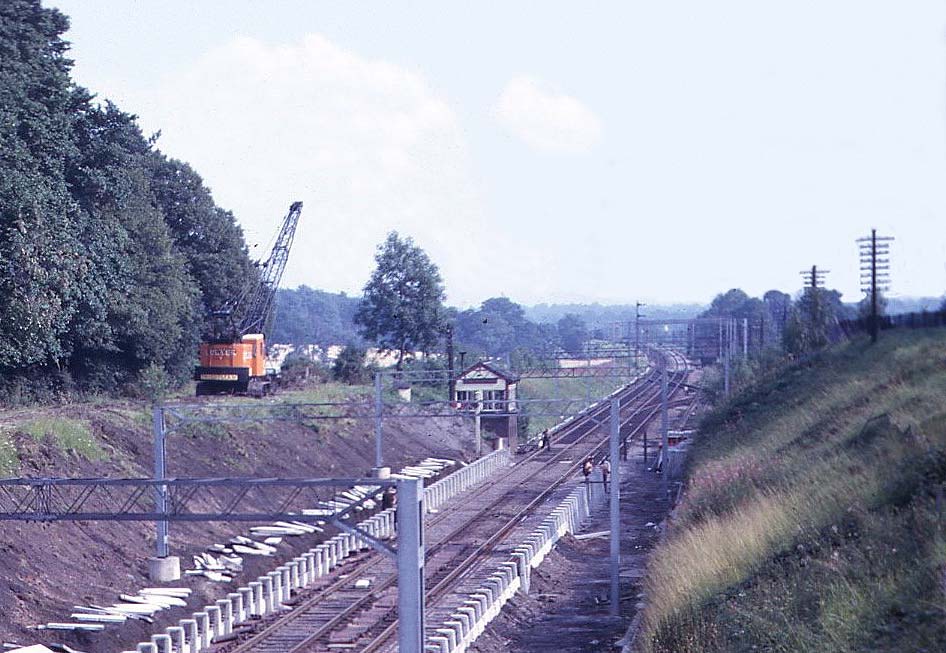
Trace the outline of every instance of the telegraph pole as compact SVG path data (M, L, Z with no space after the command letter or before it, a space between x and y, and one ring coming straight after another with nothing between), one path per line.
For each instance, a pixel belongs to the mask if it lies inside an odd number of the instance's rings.
M868 328L872 342L877 343L879 332L879 300L878 293L889 289L889 244L893 237L878 237L875 229L871 229L871 236L857 239L860 254L861 288L870 298L870 313L868 317Z
M812 329L811 333L818 334L817 330L821 324L821 313L823 309L818 291L820 287L824 287L826 276L830 271L828 270L819 270L817 265L813 265L810 270L805 270L800 272L806 285L805 292L811 294L811 321ZM814 344L819 347L826 343L821 342L815 342Z

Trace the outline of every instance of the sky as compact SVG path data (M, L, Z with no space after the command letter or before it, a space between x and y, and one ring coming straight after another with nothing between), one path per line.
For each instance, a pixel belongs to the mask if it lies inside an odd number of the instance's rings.
M234 212L256 253L266 247L293 200L304 201L303 216L282 284L359 294L374 266L375 248L392 229L415 240L441 269L450 305L466 307L500 294L523 304L567 302L704 302L734 286L757 296L772 288L795 293L803 283L799 272L816 263L849 302L860 298L856 239L873 229L896 238L891 248L892 296L940 296L946 289L946 4L938 0L855 0L616 2L345 2L206 0L45 0L70 16L74 76L80 84L137 116L146 135L159 131L161 151L190 163L202 175L219 205Z

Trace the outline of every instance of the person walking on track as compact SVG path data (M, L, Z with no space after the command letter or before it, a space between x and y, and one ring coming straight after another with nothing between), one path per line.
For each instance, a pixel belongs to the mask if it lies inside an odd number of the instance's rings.
M592 472L593 468L593 460L590 456L584 462L582 467L582 471L586 483L589 483L589 478Z
M601 473L605 491L606 493L609 492L609 480L611 472L611 467L610 463L608 459L604 459L600 464Z

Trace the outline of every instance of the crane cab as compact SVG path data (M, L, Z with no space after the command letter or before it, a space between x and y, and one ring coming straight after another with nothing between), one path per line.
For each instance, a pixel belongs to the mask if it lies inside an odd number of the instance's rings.
M199 350L200 365L195 369L195 379L198 383L197 388L197 395L232 393L247 393L255 395L269 395L273 378L266 373L266 348L263 334L246 334L237 341L218 341L201 343Z

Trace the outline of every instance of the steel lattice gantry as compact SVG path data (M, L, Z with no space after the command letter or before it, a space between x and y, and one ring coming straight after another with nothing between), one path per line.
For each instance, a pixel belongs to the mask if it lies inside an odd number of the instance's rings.
M318 520L334 521L346 519L386 486L395 485L395 481L374 479L237 478L180 479L42 478L21 478L17 479L0 479L0 520L60 521L66 520L121 521L256 521L281 520L311 521ZM365 497L357 501L342 497L340 493L357 486L368 490ZM155 492L164 489L165 510L156 507Z
M0 520L35 521L155 521L165 524L170 521L267 521L272 520L325 521L368 542L372 547L396 559L398 570L399 649L405 653L422 653L424 631L424 594L423 481L419 479L264 479L242 478L180 479L120 479L17 478L0 480ZM346 522L353 512L386 488L395 486L399 495L397 517L397 549L393 548L357 526ZM367 488L366 496L359 500L342 499L340 493L353 487Z

